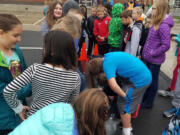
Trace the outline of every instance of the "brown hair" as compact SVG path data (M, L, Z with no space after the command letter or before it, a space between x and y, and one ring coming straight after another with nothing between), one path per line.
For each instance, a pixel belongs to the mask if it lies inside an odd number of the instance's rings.
M13 29L14 27L15 26L21 24L22 24L20 20L15 16L11 14L0 14L0 29L4 31L5 32L7 32Z
M78 37L80 37L81 29L81 23L78 18L72 15L69 15L69 14L59 19L55 24L52 29L53 30L60 30L65 31L70 34L71 34L74 39Z
M156 7L156 15L152 15L152 23L156 31L157 30L158 30L160 25L168 12L169 8L168 10L168 4L167 0L157 0L154 4Z
M90 60L88 64L88 72L89 70L88 74L91 82L92 87L97 87L97 85L103 85L105 83L106 79L106 78L103 71L103 63L104 59L102 58L95 58L91 60Z
M50 5L48 9L46 18L49 26L50 28L54 25L57 20L54 16L54 10L57 4L61 5L62 8L62 6L61 2L57 1L54 2Z
M63 31L57 30L53 30L55 31L51 31L46 34L44 40L43 52L43 56L42 63L48 63L53 65L54 66L58 66L60 65L67 70L71 69L72 70L76 71L77 69L77 56L75 48L74 40L72 36L68 33Z
M120 16L122 18L126 18L131 17L132 19L132 10L127 10L127 9L123 11Z
M95 89L91 89L85 90L76 98L74 103L73 106L75 113L77 121L79 135L106 135L105 126L105 122L107 118L108 112L108 99L106 95L102 91L97 88L93 88Z

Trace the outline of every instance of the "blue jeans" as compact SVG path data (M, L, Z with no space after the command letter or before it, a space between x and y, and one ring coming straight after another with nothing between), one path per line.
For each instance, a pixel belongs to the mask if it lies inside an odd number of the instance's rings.
M158 88L159 74L161 65L159 64L152 64L147 62L146 64L152 75L152 82L146 91L145 91L142 102L142 107L147 108L152 108L153 106L154 101Z

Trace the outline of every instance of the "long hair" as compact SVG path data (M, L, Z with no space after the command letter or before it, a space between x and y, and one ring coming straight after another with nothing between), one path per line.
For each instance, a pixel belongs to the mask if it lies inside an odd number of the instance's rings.
M167 0L158 0L154 3L156 10L156 14L154 15L152 15L152 23L156 30L158 30L160 25L168 12L168 4Z
M57 4L61 5L62 8L62 4L58 1L56 1L54 2L50 5L48 9L46 18L49 26L50 28L54 25L57 20L54 16L54 10Z
M95 89L91 89L85 90L76 98L74 103L73 106L75 113L77 121L78 131L79 131L79 135L106 135L105 126L105 122L107 118L108 112L108 99L104 92L103 92L97 88L98 89L93 88Z

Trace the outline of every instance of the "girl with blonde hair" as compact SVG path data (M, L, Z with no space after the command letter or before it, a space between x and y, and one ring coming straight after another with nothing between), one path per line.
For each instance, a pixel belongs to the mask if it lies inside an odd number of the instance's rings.
M147 108L152 108L157 91L158 87L158 81L159 73L161 65L165 60L165 54L168 50L170 47L170 33L171 29L174 25L174 22L172 16L167 14L169 9L168 8L168 2L165 0L156 0L152 7L152 24L154 26L150 28L149 32L143 51L142 55L144 60L147 64L148 67L151 72L152 76L152 82L148 89L146 91L144 95L142 103L142 107Z

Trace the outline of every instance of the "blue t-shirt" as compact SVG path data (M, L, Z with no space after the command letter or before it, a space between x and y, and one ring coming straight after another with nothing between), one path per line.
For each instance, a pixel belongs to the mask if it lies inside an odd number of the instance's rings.
M152 79L152 76L149 70L143 62L137 58L127 53L121 52L113 52L105 54L103 66L103 69L105 73L107 80L111 79L116 77L116 73L120 76L126 78L128 78L134 85L137 88L145 86L151 83Z

